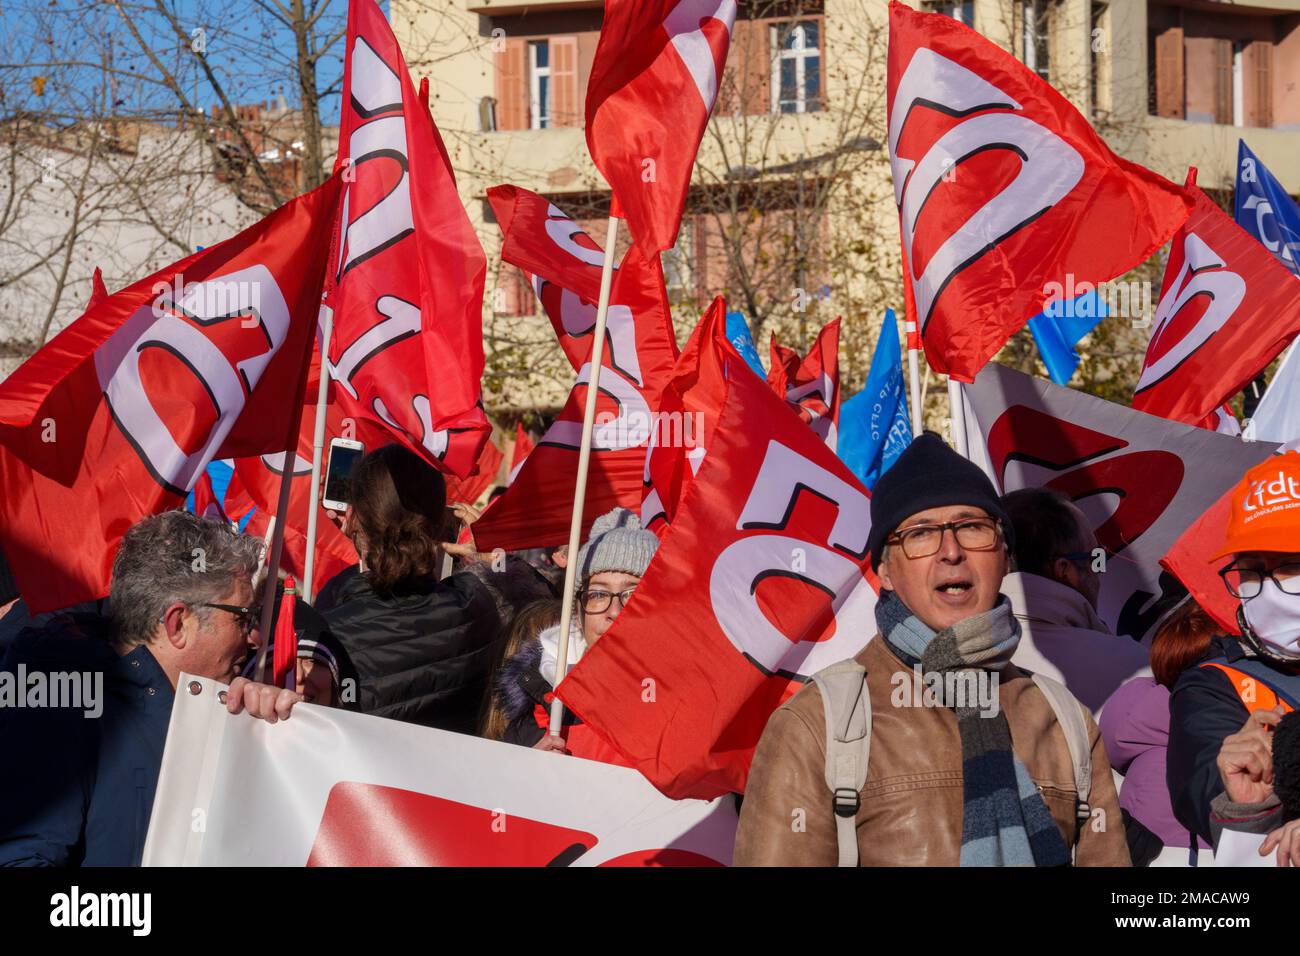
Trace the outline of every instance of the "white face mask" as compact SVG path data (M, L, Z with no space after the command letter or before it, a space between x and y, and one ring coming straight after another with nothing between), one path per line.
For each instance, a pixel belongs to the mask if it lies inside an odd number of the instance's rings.
M1290 653L1300 653L1300 595L1293 595L1283 592L1272 579L1264 579L1260 595L1242 602L1243 612L1247 622L1256 635L1263 641Z

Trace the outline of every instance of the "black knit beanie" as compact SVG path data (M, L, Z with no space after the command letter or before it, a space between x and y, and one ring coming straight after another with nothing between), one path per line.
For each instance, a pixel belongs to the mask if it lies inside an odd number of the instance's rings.
M979 467L953 450L934 432L925 432L911 442L897 460L877 481L872 491L871 504L872 525L868 542L873 571L878 569L886 539L902 522L919 512L938 507L964 505L978 507L1000 521L1008 547L1014 550L1014 531L990 480Z

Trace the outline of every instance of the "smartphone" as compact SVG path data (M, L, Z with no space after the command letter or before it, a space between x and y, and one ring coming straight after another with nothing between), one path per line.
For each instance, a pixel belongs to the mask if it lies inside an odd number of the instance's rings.
M358 441L340 438L333 438L330 443L324 491L322 497L322 504L325 508L339 512L346 510L351 499L351 476L357 464L364 455L364 444Z

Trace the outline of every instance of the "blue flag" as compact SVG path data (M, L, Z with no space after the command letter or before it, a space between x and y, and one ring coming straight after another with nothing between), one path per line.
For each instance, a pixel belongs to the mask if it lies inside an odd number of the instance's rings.
M1235 222L1268 249L1280 263L1295 275L1300 276L1300 209L1269 171L1252 152L1243 140L1239 140L1239 151L1235 198Z
M1070 300L1052 302L1043 312L1029 320L1029 327L1050 377L1057 385L1066 386L1080 363L1080 358L1074 346L1108 314L1108 308L1095 291L1089 291Z
M863 390L843 404L840 411L838 454L851 471L870 489L884 472L893 464L912 439L912 431L905 393L906 379L903 371L896 319L893 310L888 309Z
M726 314L726 334L729 340L749 366L759 378L765 380L767 374L763 366L749 327L743 313L733 311Z

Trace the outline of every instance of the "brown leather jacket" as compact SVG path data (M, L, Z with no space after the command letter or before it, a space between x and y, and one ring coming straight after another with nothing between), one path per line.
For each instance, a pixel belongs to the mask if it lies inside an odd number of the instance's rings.
M867 776L856 821L861 865L955 866L959 863L963 807L962 755L956 714L946 707L892 706L893 674L900 672L911 682L913 673L878 635L855 657L866 669L873 718ZM744 797L734 857L735 865L835 866L839 860L830 791L825 781L825 726L820 691L812 681L771 716L755 754ZM1026 673L1008 663L999 674L999 704L1007 719L1016 752L1032 775L1068 846L1075 847L1076 866L1131 866L1111 769L1096 724L1088 718L1092 751L1091 819L1078 826L1073 768L1064 737L1049 703Z

